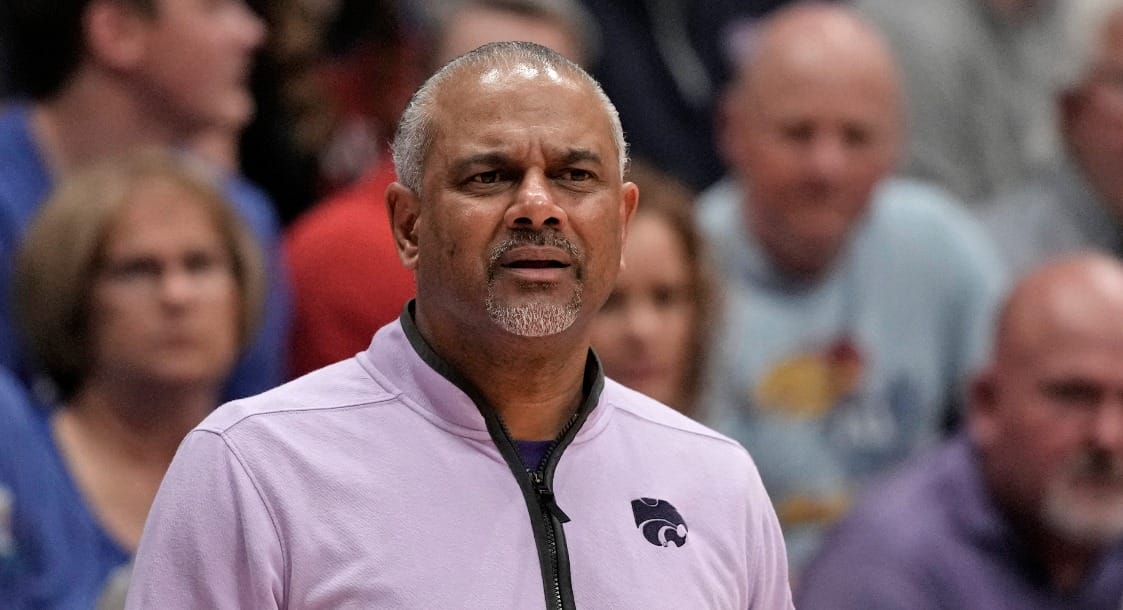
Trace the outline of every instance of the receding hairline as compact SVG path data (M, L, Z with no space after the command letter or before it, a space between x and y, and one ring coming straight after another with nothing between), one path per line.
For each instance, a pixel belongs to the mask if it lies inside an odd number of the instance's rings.
M431 149L438 118L437 108L442 105L448 89L470 87L464 82L473 77L476 83L489 72L495 72L497 82L504 80L501 75L517 71L546 71L553 78L591 96L607 122L621 177L627 169L627 145L617 109L597 81L582 68L555 51L534 43L524 42L497 42L486 44L450 62L427 80L412 97L400 120L393 144L393 155L400 182L419 194L424 172L425 162Z
M494 65L466 66L449 75L434 91L431 103L433 108L430 130L431 143L440 136L440 128L443 124L442 118L452 115L448 111L469 95L490 89L499 92L516 92L526 86L544 85L572 91L589 99L590 107L600 113L609 139L612 143L611 150L619 155L613 133L613 121L601 104L593 83L583 76L578 67L565 65L546 67L550 70L556 70L556 76L537 74L532 76L518 75L526 69L540 70L544 67L532 65L527 62L516 62L509 65ZM567 149L566 154L573 157L584 157L597 156L593 152L583 148ZM614 158L600 160L606 163L614 162ZM494 83L483 82L494 77ZM515 78L526 78L521 83ZM623 168L621 168L621 179L623 180Z

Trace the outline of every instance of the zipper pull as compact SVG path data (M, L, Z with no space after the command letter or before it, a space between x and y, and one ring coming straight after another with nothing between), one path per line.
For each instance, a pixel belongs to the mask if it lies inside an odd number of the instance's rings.
M570 519L561 508L557 505L555 496L552 490L546 485L542 474L538 471L530 471L529 473L535 490L546 509L562 523L568 523Z

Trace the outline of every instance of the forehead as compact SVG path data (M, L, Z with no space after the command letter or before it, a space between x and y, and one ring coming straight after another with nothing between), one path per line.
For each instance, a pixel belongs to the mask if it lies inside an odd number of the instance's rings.
M788 109L798 113L814 109L824 110L844 104L854 107L866 108L883 116L897 112L898 85L896 68L888 49L865 31L848 31L847 35L821 36L820 40L807 40L806 36L814 32L803 28L793 31L788 28L774 32L766 39L746 66L743 83L743 99L770 112L781 112Z
M138 184L130 190L108 226L106 248L111 250L124 244L138 242L153 238L160 240L169 240L175 237L191 236L197 238L219 238L219 224L208 202L202 195L174 182L161 179L149 179Z
M754 78L745 100L754 111L772 116L821 116L844 115L879 123L888 123L894 121L898 109L895 90L891 79L875 71L847 68L830 69L817 65L801 65L791 69L763 72Z
M1123 385L1123 324L1118 323L1119 317L1104 318L1111 311L1082 308L1063 315L1055 313L1051 320L1029 319L1014 327L1003 350L1013 368L1035 372L1040 376L1080 376L1112 378ZM1123 316L1123 311L1117 311L1118 316ZM1070 314L1081 314L1077 318Z
M607 165L616 163L617 153L611 121L601 101L589 84L574 76L546 67L525 63L519 63L508 66L476 70L453 76L437 95L434 107L433 150L456 156L493 150L518 155L533 149L565 155L574 150L586 150L595 154Z
M658 214L636 214L630 226L625 246L625 255L629 257L627 266L621 273L621 277L629 275L629 271L643 269L648 273L664 276L677 276L684 275L689 264L687 252L681 236L666 217Z
M1077 380L1123 391L1123 344L1092 340L1059 345L1053 350L1046 352L1039 352L1034 359L1027 360L1020 366L1010 369L1014 377L1031 384Z

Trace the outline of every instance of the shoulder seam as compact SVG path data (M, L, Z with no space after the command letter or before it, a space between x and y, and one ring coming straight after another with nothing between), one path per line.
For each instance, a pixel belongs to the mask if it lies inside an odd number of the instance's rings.
M200 426L197 430L215 433L223 436L247 420L261 416L272 415L281 415L291 413L300 413L334 411L378 405L382 403L395 402L399 395L387 393L385 395L376 399L330 406L323 406L288 409L274 409L246 413L237 419L220 426ZM236 401L228 406L234 406L240 403Z

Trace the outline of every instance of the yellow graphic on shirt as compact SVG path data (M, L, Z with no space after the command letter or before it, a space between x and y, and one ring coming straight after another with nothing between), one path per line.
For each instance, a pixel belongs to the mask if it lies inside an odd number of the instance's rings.
M827 525L833 523L847 511L850 505L850 498L845 494L838 494L825 497L795 496L780 501L776 508L777 516L782 526L786 528L807 525Z
M781 361L772 369L764 374L752 392L752 402L760 409L776 412L795 418L812 418L821 417L844 398L856 392L862 379L864 368L863 358L850 339L844 339L836 342L822 350L800 353Z

